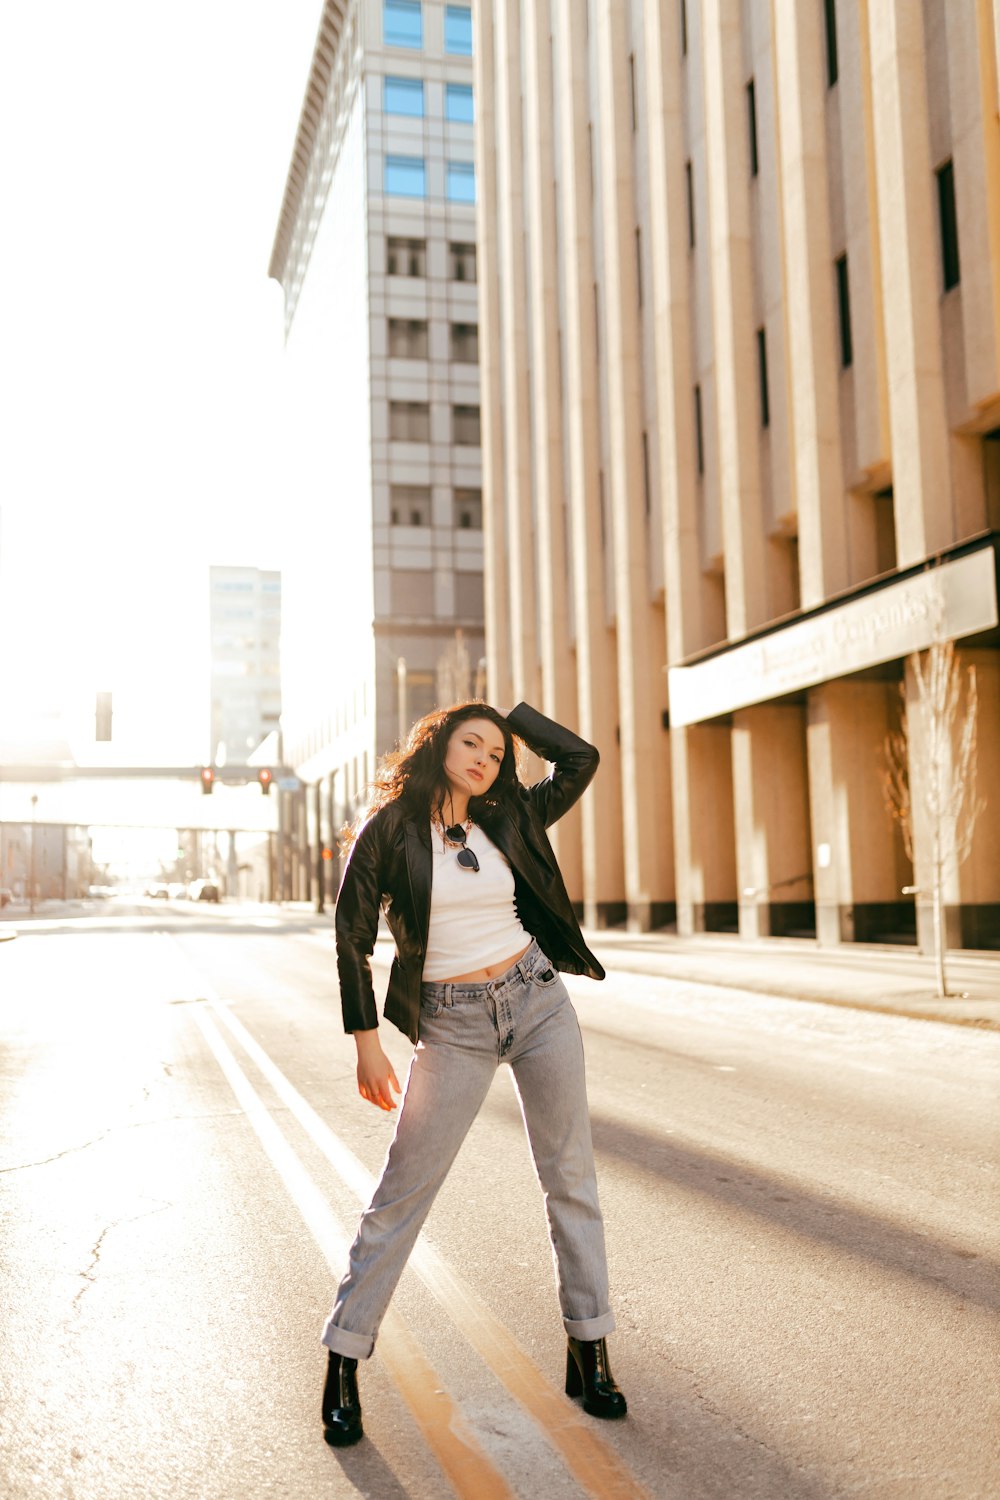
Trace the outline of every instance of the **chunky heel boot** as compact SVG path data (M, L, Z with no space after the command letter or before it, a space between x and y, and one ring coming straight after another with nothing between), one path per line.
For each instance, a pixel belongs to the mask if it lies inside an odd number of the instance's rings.
M626 1399L615 1383L609 1363L605 1339L586 1341L568 1338L565 1394L572 1397L583 1395L583 1407L588 1414L605 1419L616 1419L624 1416L627 1411Z
M347 1446L356 1442L363 1436L362 1417L357 1381L357 1360L330 1352L322 1403L322 1417L325 1441L332 1446Z

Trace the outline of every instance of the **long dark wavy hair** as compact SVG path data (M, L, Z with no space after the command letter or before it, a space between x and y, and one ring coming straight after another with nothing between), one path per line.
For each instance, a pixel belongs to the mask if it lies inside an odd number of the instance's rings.
M483 701L471 700L435 710L415 722L404 743L379 761L368 804L352 824L345 827L340 838L345 854L349 851L365 823L384 806L399 801L406 814L425 818L439 810L450 789L444 765L450 736L463 721L485 718L499 729L504 739L505 752L495 781L484 795L469 798L469 813L474 819L498 808L513 795L519 783L518 770L524 755L524 745L513 733L503 715Z

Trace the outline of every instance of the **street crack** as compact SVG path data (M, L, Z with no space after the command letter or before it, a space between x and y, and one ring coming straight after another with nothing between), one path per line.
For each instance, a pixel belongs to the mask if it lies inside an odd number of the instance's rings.
M90 1252L90 1261L86 1268L79 1273L84 1283L79 1289L72 1300L71 1308L74 1316L78 1314L83 1296L95 1284L105 1239L116 1229L164 1211L172 1206L169 1202L161 1202L139 1213L120 1218L110 1223L101 1231Z

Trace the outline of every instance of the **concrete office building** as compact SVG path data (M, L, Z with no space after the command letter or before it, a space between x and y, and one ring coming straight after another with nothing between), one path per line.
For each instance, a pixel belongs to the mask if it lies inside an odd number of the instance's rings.
M915 873L883 805L880 766L910 658L940 634L979 675L979 784L988 800L968 861L948 873L950 940L974 947L997 942L1000 922L1000 690L996 551L1000 521L1000 2L992 0L510 0L476 7L481 354L490 695L502 703L525 695L578 725L603 751L599 788L558 831L561 856L589 921L735 930L748 937L814 932L824 944L928 934L930 835L917 810Z
M280 660L281 611L281 573L261 570L255 568L218 566L209 569L211 657L210 668L211 693L210 752L213 762L245 765L250 754L268 734L278 729L281 710Z
M306 782L323 785L322 824L353 815L379 758L420 713L474 691L484 648L471 8L422 0L356 0L324 7L269 272L284 286L288 375L298 468L294 512L301 541L286 576L286 638L283 660L285 758Z

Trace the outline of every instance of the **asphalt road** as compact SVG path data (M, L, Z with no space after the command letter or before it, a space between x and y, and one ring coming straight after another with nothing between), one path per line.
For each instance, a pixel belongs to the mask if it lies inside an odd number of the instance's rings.
M0 945L2 1360L0 1367L0 1493L57 1500L319 1498L656 1496L671 1500L806 1500L845 1496L972 1500L1000 1494L997 1185L1000 1035L613 970L605 984L569 982L584 1027L596 1148L619 1329L608 1345L631 1411L625 1423L596 1424L560 1392L565 1355L540 1201L509 1079L502 1071L434 1209L362 1383L367 1441L339 1454L323 1444L318 1413L324 1361L317 1339L356 1219L391 1136L392 1120L356 1098L352 1046L340 1031L330 930L314 919L228 907L130 910L111 903L92 916L22 926L18 940ZM401 1077L410 1045L387 1026L383 1034Z

